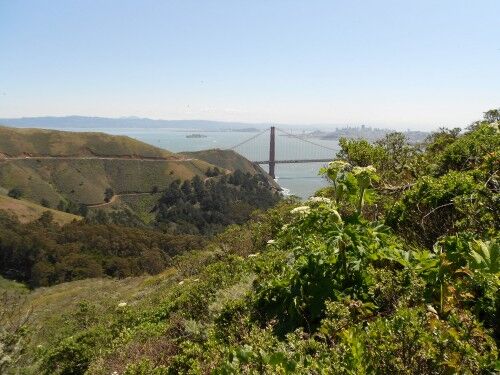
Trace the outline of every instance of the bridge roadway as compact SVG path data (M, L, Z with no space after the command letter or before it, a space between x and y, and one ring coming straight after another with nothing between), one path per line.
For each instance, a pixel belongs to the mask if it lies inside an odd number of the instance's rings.
M279 160L274 160L273 163L278 164L284 164L301 163L305 163L324 162L328 162L332 161L332 157L327 159L299 159ZM270 163L269 159L265 161L253 161L253 163L258 164L270 164Z

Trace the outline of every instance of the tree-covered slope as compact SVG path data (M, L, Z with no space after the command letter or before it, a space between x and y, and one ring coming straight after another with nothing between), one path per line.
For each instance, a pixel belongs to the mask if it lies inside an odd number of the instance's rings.
M196 175L192 180L176 181L167 188L158 203L156 220L159 226L169 228L179 233L197 233L212 234L220 231L225 227L232 224L242 224L250 218L253 211L257 209L265 210L273 206L281 199L281 195L263 174L244 173L238 169L232 174L218 173L216 169L211 176L203 180Z

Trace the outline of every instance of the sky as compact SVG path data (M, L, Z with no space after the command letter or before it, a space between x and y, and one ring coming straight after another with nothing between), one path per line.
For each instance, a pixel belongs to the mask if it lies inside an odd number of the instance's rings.
M385 0L304 1L284 0L198 0L159 1L141 0L50 0L42 1L0 0L0 117L56 116L73 115L113 117L134 116L162 119L192 119L295 124L359 124L428 130L443 126L463 126L481 117L485 110L500 107L500 0L421 0L417 1Z

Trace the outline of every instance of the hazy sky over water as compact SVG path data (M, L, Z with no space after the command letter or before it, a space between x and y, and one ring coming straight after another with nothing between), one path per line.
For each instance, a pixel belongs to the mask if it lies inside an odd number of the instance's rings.
M231 0L167 1L127 0L73 1L62 0L28 1L0 0L0 117L13 117L47 115L134 116L168 119L191 119L308 124L363 124L403 128L431 129L440 126L462 126L480 117L483 111L500 105L500 0L355 1Z

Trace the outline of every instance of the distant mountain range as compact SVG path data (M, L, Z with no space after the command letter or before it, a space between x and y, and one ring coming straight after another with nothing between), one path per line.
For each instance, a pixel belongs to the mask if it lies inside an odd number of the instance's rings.
M74 130L131 128L152 129L159 128L197 132L204 131L222 131L255 132L263 130L273 125L285 129L304 130L303 135L327 139L333 139L345 136L352 138L364 138L371 141L375 140L394 130L374 128L362 125L349 127L344 124L333 124L329 125L307 124L297 125L283 124L232 122L201 120L167 120L132 117L113 118L76 116L65 116L61 117L51 116L44 117L0 118L0 125L25 128L27 127L66 130ZM411 141L414 137L419 140L428 133L417 131L406 131ZM314 129L318 130L310 133Z
M153 119L132 117L114 118L75 116L56 117L50 116L45 117L6 118L0 119L0 124L8 126L21 127L47 128L66 129L71 130L77 128L85 129L102 128L163 128L180 129L188 131L232 131L250 131L261 130L270 126L270 124L253 124L237 122L231 122L200 120L157 120Z

